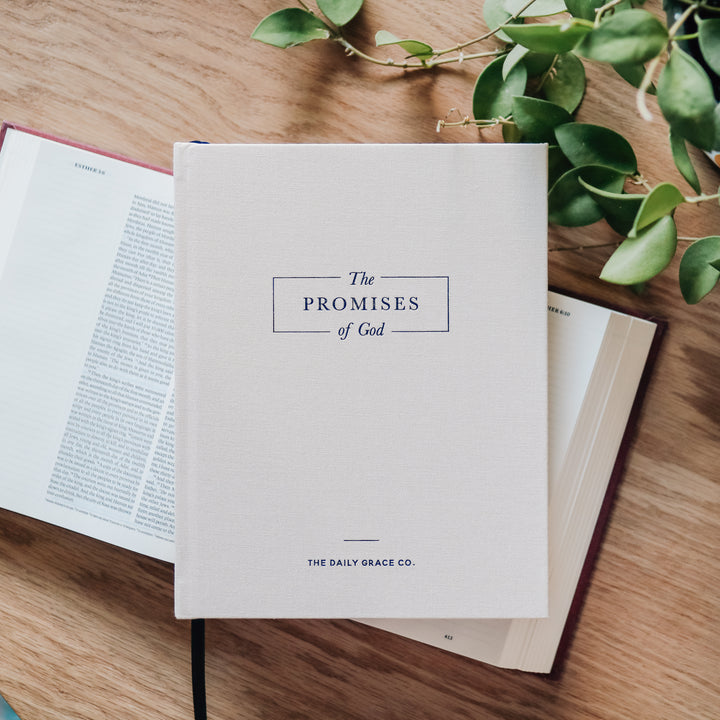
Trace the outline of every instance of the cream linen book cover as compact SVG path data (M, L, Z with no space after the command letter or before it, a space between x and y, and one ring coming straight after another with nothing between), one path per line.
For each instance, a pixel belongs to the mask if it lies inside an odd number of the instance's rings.
M408 145L210 145L189 143L175 146L176 290L176 615L188 617L541 617L547 615L547 378L546 145L464 144Z

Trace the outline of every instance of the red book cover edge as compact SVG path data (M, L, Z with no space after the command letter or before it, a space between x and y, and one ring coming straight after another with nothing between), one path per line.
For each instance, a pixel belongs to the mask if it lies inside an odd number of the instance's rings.
M0 132L0 147L2 147L7 131L9 128L84 150L97 154L166 174L172 175L172 170L150 164L119 154L110 152L82 143L74 141L17 124L9 122L3 122Z

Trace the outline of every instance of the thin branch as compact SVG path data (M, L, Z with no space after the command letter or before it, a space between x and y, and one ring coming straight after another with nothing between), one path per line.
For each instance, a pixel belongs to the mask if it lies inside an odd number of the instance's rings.
M473 125L480 128L489 127L494 127L500 125L510 125L515 123L510 119L502 117L487 119L473 119L466 115L459 121L448 121L443 119L439 120L436 127L437 132L446 127L465 127L469 125Z
M685 201L689 203L698 203L710 200L720 200L720 193L715 194L711 195L702 194L697 196L690 197L686 197Z
M707 2L697 2L694 0L679 0L680 3L687 5L694 5L703 10L715 13L720 13L720 7L714 5Z
M547 69L542 75L540 79L537 87L537 91L541 90L544 85L555 69L559 56L560 55L555 54L550 65Z
M609 10L620 4L624 0L612 0L601 7L596 9L595 12L596 15L594 23L596 28L600 23L603 15Z
M668 30L669 40L672 41L679 30L690 15L699 9L700 5L696 3L688 6L675 22Z
M393 67L403 69L429 69L437 65L441 65L453 63L460 63L466 60L472 60L490 57L495 57L507 54L507 50L503 49L498 49L491 51L466 55L460 55L455 57L435 59L436 55L430 60L414 62L406 60L401 63L390 58L385 60L374 57L362 51L350 43L346 38L339 34L332 38L345 48L347 55L355 55L362 59L375 64L387 67Z
M575 251L593 250L598 248L615 247L619 246L619 241L617 242L613 242L591 245L562 246L550 248L547 250L550 252Z
M647 106L646 95L651 85L654 74L661 60L661 56L659 54L650 62L636 93L636 103L637 109L641 117L648 122L652 121L653 117Z
M396 67L402 69L427 69L427 63L415 62L398 62L392 59L381 60L365 53L354 46L341 35L337 35L333 39L345 48L347 54L351 55L355 55L369 62L379 65L389 67Z
M426 62L427 67L457 62L460 63L467 60L471 60L489 57L495 57L507 54L508 51L504 49L497 49L497 50L465 55L462 54L456 57L446 58L432 59ZM438 53L436 57L440 54Z
M449 48L435 52L437 57L454 52L458 52L469 46L483 41L493 36L504 27L518 19L536 0L529 0L506 20L495 28L474 39L461 43Z
M632 183L636 185L640 185L650 192L652 188L648 181L642 174L638 172L630 178Z

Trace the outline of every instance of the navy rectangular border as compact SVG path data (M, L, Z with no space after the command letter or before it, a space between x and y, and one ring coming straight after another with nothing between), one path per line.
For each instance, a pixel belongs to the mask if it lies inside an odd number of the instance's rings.
M380 279L432 279L445 280L446 284L446 327L442 329L418 330L392 330L393 333L445 333L450 331L449 288L449 276L445 275L397 275L387 276L381 275ZM274 276L272 279L272 285L273 297L272 302L273 324L273 333L280 334L330 334L331 330L276 330L276 324L275 291L275 284L277 280L293 279L308 279L312 280L321 279L342 279L342 276Z

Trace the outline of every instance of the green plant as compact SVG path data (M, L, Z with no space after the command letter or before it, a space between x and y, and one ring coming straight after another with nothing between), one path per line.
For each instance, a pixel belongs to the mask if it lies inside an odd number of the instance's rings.
M427 71L439 65L484 59L472 96L473 117L438 121L438 129L454 126L500 127L507 142L541 142L549 144L549 222L574 228L605 220L621 237L599 276L608 282L638 287L665 270L677 252L679 241L674 216L677 206L718 200L720 193L703 194L686 143L707 151L720 148L720 112L713 84L720 72L720 0L706 0L668 9L668 24L630 0L494 0L484 0L483 13L490 31L447 49L436 49L429 43L380 30L375 37L376 47L394 47L403 54L399 59L379 59L352 45L342 30L360 12L364 0L317 0L318 13L301 2L301 7L284 8L262 19L251 37L283 49L318 39L340 44L348 54L385 67ZM669 140L675 164L696 195L686 197L673 183L665 182L651 188L639 172L635 151L624 137L610 128L575 121L574 116L584 97L586 80L582 58L607 63L635 88L638 113L647 118L646 93L656 93L659 106L669 128ZM720 236L683 240L690 243L680 261L679 284L686 303L697 303L714 288L720 278ZM494 44L489 50L469 52L484 43ZM627 192L626 185L645 192Z

